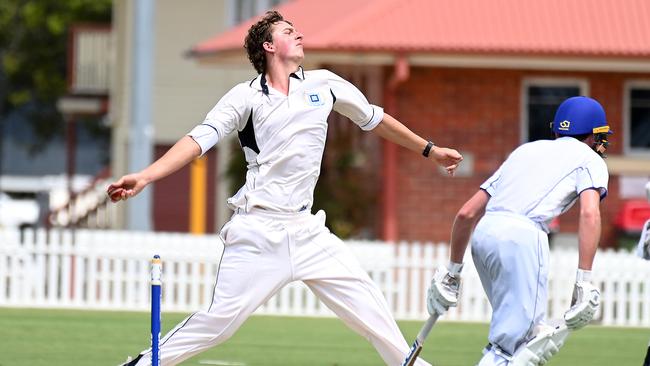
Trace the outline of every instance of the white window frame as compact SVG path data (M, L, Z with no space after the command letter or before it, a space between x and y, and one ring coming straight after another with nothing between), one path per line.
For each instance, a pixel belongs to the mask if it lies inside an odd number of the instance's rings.
M529 123L528 118L528 105L529 101L528 94L528 89L531 87L578 87L580 91L580 95L589 96L590 89L588 79L578 78L546 77L532 77L530 78L523 78L520 99L522 102L520 108L520 143L524 143L528 142L529 133L528 128Z
M630 107L631 109L630 93L631 89L639 88L650 89L650 79L639 79L637 80L629 80L624 83L623 98L623 119L622 123L623 131L622 130L623 136L621 140L623 141L623 151L625 155L628 155L642 157L650 157L650 148L646 149L640 148L632 148L630 144L631 144L629 137L631 126L631 118ZM608 119L613 119L608 114Z

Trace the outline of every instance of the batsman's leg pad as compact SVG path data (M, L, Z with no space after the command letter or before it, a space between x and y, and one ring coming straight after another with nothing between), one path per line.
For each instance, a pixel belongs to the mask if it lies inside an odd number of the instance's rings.
M549 361L552 356L556 354L563 345L570 331L564 324L556 327L542 326L537 333L538 334L517 350L514 355L510 365L515 366L534 366L543 365Z

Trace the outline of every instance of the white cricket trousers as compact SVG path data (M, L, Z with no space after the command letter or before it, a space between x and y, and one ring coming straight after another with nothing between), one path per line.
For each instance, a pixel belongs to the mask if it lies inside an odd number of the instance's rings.
M526 217L510 213L488 212L478 223L471 240L472 258L493 311L488 339L490 343L478 365L483 366L507 365L511 357L519 346L528 341L535 326L544 322L547 304L547 287L549 252L547 234L535 223Z
M392 366L401 365L410 348L400 331L382 294L363 269L347 246L325 227L325 214L320 210L315 216L308 212L287 214L256 209L249 213L236 214L223 228L220 234L225 244L223 255L217 276L212 302L207 311L200 311L191 315L169 332L161 341L161 365L166 366L175 365L230 338L250 315L284 286L293 281L303 281L319 299L339 316L346 325L365 338L374 346L386 364ZM150 350L146 350L137 366L150 365ZM417 365L429 365L419 359Z

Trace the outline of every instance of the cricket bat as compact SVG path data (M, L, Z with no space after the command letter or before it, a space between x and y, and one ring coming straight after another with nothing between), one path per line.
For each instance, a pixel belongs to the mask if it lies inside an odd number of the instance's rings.
M419 332L406 358L402 364L402 366L413 366L421 351L425 340L428 336L431 330L437 321L439 317L439 313L433 313L425 323Z

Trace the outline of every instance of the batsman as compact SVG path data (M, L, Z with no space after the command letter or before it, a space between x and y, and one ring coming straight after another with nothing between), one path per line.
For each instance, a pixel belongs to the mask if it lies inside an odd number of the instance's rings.
M489 333L489 342L478 365L483 366L499 365L528 366L542 365L559 350L570 331L582 328L591 321L600 304L600 291L592 282L592 265L601 234L600 203L607 193L608 169L602 157L608 146L607 137L611 132L607 123L604 109L596 100L580 96L566 99L556 111L552 127L555 139L530 142L515 149L500 167L461 208L457 214L452 228L449 264L437 270L431 282L427 302L429 312L440 314L457 304L464 254L471 235L471 253L482 284L493 310ZM559 326L546 325L547 283L549 267L548 223L554 218L569 210L575 202L579 202L578 259L576 277L571 304Z

